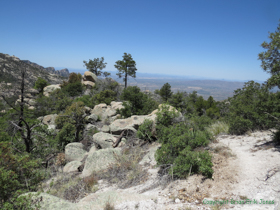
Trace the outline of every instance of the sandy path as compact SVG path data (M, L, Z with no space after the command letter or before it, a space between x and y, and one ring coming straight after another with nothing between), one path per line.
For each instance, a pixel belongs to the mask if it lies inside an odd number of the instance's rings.
M275 148L269 143L271 140L271 132L265 131L267 132L255 132L250 135L242 136L229 136L226 138L219 138L218 140L229 147L236 156L236 159L228 162L238 170L238 175L237 180L232 191L234 200L241 200L240 197L244 199L249 199L248 204L243 205L239 204L229 205L234 209L280 209L280 205L278 205L280 198L280 155L279 148ZM262 204L262 201L270 201L271 204Z

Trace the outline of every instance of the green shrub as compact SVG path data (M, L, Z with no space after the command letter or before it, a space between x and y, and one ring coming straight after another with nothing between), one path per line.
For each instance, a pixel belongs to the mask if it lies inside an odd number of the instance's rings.
M61 129L66 123L70 123L74 125L77 124L83 124L84 120L84 103L81 101L77 101L79 102L74 102L69 106L66 108L65 113L63 113L57 116L57 117L55 120L56 125L58 129Z
M82 78L82 76L81 74L71 73L69 76L68 82L66 82L64 81L61 85L62 91L66 92L68 94L73 97L74 96L82 95L81 94L83 90L83 87L81 82Z
M18 205L22 207L31 203L27 202L23 203L23 199L16 199L20 194L31 191L35 191L38 189L38 185L44 178L43 174L40 171L40 160L33 160L30 155L26 154L18 155L13 153L13 150L10 143L6 142L0 142L0 204L0 209L17 209ZM24 207L19 209L25 209Z
M82 83L80 82L76 82L74 83L70 83L63 87L62 90L66 92L71 96L73 97L76 96L81 95L83 90Z
M124 108L118 111L123 116L127 118L133 115L145 115L150 113L157 108L158 105L157 102L152 99L147 95L145 93L141 92L139 87L135 86L128 86L123 92L121 96L121 100L127 101L122 105L126 108Z
M44 116L50 114L58 113L65 110L67 106L72 103L73 100L71 99L67 93L62 91L61 89L58 89L50 93L49 97L42 95L41 95L36 99L35 110L37 116Z
M201 174L209 178L211 178L213 173L212 165L213 167L213 165L211 161L212 158L208 151L199 152L190 150L190 147L186 147L183 151L180 152L179 156L175 159L174 164L173 171L174 175L179 177L180 178L185 178L190 174Z
M230 126L230 133L235 134L243 134L249 130L259 129L261 130L265 129L274 128L275 126L274 118L270 117L271 114L276 117L280 117L280 92L273 93L265 86L260 84L253 81L246 82L243 88L235 90L235 93L233 97L228 99L230 103L229 110L228 119Z
M210 170L212 166L211 163L211 157L204 154L200 154L200 152L193 152L197 148L204 147L208 145L210 137L209 133L206 131L194 130L186 124L182 123L178 123L168 127L162 125L158 127L157 133L159 141L162 145L156 152L156 156L155 157L158 165L169 166L173 165L174 167L169 168L169 171L174 170L176 176L181 178L186 176L186 170L188 173L190 167L195 167L192 171L194 173L201 173L207 177L211 177L213 171ZM207 159L200 162L198 157L194 160L192 159L193 155L200 156ZM188 169L183 170L183 169L189 165ZM191 153L187 155L187 151L190 151Z
M230 125L229 132L229 133L239 135L245 134L247 131L252 130L253 130L253 124L249 119L245 119L239 116L234 117L236 118L231 119L229 125Z
M191 127L195 130L200 130L204 131L213 121L211 118L205 115L199 117L194 115L195 116L190 117L187 121Z
M40 92L38 93L43 93L44 86L45 87L49 85L49 83L47 81L40 77L38 77L37 82L36 80L34 88L38 90Z
M96 100L97 104L103 103L107 103L105 104L110 105L111 102L116 100L117 98L117 93L115 91L111 90L106 90L102 91L94 96L94 97Z
M165 104L162 104L159 108L157 114L156 112L157 117L156 119L158 127L160 125L168 127L174 123L174 119L178 117L179 117L179 112L176 112L174 108L170 110L170 106Z
M77 98L72 102L76 102L80 101L83 102L85 106L92 108L94 108L95 105L97 105L97 102L95 98L89 95L84 95L82 96Z
M153 137L152 139L153 133L153 124L154 124L152 120L145 119L143 123L143 124L140 125L137 131L137 137L141 139L152 141Z
M66 145L72 142L74 142L75 138L75 126L69 123L65 123L62 128L57 135L55 139L57 143L58 147L58 149L63 150Z

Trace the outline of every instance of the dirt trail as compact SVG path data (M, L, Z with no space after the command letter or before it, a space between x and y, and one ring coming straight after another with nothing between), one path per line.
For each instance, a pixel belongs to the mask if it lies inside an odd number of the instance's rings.
M141 195L151 196L152 199L138 202L131 201L116 205L117 209L134 209L135 206L139 209L230 209L261 210L263 209L280 210L280 148L275 147L271 141L271 132L267 131L255 132L248 135L240 136L224 135L217 137L217 142L210 145L210 150L213 154L214 170L213 180L205 179L199 175L190 176L187 180L179 180L172 183L165 189L157 188L147 191ZM131 189L125 189L131 192L137 193L144 186L138 186ZM215 201L225 201L224 205L213 205L208 202ZM156 180L155 171L152 176ZM261 202L268 202L264 204Z
M238 204L232 205L236 209L280 209L279 200L280 202L280 148L274 147L271 141L271 132L268 131L264 132L255 132L249 135L243 136L229 136L226 138L222 137L218 138L219 142L228 146L236 156L236 159L230 161L229 164L233 165L238 171L237 182L232 190L233 198L237 200L245 199L249 199L248 203L243 205ZM267 201L271 204L261 204Z

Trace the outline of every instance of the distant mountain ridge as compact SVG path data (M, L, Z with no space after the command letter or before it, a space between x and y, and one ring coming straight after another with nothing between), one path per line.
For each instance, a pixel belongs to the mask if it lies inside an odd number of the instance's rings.
M43 78L51 84L58 84L62 83L62 81L67 79L65 76L70 74L69 73L67 69L64 69L59 71L55 71L53 67L45 68L35 63L33 63L29 61L24 61L15 56L11 56L7 54L0 53L0 83L8 83L17 84L21 77L20 73L22 69L26 69L27 70L27 74L25 79L26 81L26 85L29 87L33 87L38 78L39 77ZM62 75L66 75L64 76L60 76ZM59 73L54 73L57 72Z
M53 67L46 67L46 68L42 66L37 64L37 63L32 62L28 60L21 60L24 62L31 65L36 68L43 70L45 69L47 71L53 74L56 74L63 77L69 77L69 70L66 68L59 70L55 70L55 68Z

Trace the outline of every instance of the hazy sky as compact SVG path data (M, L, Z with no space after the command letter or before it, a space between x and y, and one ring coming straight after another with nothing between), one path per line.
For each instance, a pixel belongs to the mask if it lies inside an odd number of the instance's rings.
M156 73L191 76L199 76L222 79L243 80L265 80L270 76L260 68L260 62L257 58L259 53L264 50L260 46L263 41L268 41L268 33L276 30L280 16L280 0L274 0L136 0L54 0L1 0L0 5L0 17L1 21L0 38L0 52L12 55L35 62L45 67L51 66L61 68L68 68L85 69L82 61L104 56L107 66L106 70L115 70L114 65L117 60L121 60L124 52L130 53L137 64L138 72L149 73Z

